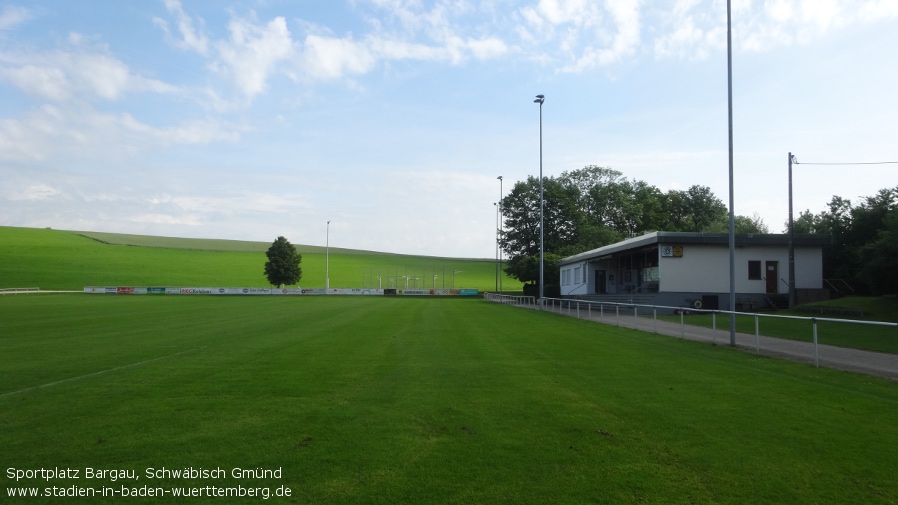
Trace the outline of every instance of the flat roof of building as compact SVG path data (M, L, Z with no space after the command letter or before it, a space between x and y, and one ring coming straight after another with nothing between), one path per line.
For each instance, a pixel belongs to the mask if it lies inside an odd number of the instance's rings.
M639 250L661 244L679 245L688 244L721 245L729 246L729 233L677 232L664 232L660 231L649 233L561 259L557 264L560 266L604 257L632 250ZM789 240L789 234L735 234L735 246L788 246ZM828 235L810 234L794 234L795 247L823 247L832 243L832 237Z

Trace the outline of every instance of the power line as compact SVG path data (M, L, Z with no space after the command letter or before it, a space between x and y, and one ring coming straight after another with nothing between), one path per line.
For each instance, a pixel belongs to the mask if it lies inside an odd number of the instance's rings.
M869 162L843 162L839 163L807 162L799 162L797 159L792 162L796 164L817 165L873 165L894 164L898 164L898 161Z

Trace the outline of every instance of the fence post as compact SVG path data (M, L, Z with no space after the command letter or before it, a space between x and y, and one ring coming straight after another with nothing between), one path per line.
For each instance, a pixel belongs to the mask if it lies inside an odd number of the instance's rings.
M760 352L759 339L759 317L756 313L754 316L755 321L755 325L756 347L756 352L759 356Z
M658 334L658 330L657 321L658 323L657 316L657 308L653 307L654 330L654 333Z
M681 338L685 338L685 333L684 312L686 311L681 310L680 313L681 333Z
M578 300L577 305L577 318L580 319L580 303Z
M813 327L813 333L814 353L815 367L819 368L819 358L818 343L817 322L816 318L811 318Z
M591 306L592 302L588 302L587 308L588 310L588 319L592 320L591 319Z
M619 310L620 306L619 305L615 305L616 311L616 322L617 326L620 326L620 321Z

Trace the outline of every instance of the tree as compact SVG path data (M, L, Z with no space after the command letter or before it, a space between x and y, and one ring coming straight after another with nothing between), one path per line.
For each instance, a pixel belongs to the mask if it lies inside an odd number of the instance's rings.
M876 195L864 198L860 204L855 206L850 200L834 195L824 211L816 215L807 210L802 212L795 221L795 232L825 234L832 236L832 244L823 248L823 262L824 278L846 280L858 294L884 294L898 292L898 262L893 261L898 255L898 187L881 189Z
M769 229L757 212L751 217L740 215L734 216L734 232L737 234L765 234L770 233ZM707 230L713 232L728 232L729 228L729 220L727 216L727 220L716 223Z
M862 266L858 276L865 281L873 293L898 295L898 267L894 261L898 256L898 209L892 208L883 219L883 228L879 231L877 239L863 246L860 251L861 262Z
M707 187L695 185L684 191L671 191L665 194L661 190L642 181L625 179L620 172L607 168L591 165L578 170L564 172L558 177L544 177L543 182L544 204L544 252L565 256L600 247L649 231L708 231L714 224L727 218L727 208ZM509 266L506 270L510 275L524 282L533 282L533 258L538 257L540 244L539 213L539 180L531 176L525 181L517 182L510 192L501 202L504 219L504 228L500 241L502 249L509 255ZM764 227L762 222L746 218L746 229Z
M284 285L294 285L298 283L302 275L300 265L302 258L293 245L284 236L279 236L272 244L266 253L268 260L265 264L264 273L271 284L280 287Z

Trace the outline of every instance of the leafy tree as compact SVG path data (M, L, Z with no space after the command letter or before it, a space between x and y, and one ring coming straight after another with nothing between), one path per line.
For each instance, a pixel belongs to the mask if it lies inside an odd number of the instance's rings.
M284 285L294 285L298 283L302 275L300 264L302 259L301 256L290 242L284 236L279 236L272 244L266 253L268 260L265 264L264 273L271 284L280 287Z
M850 200L834 195L824 211L816 215L806 210L794 221L796 233L808 233L827 234L832 237L832 244L823 249L824 278L846 280L861 294L874 294L895 293L898 289L898 262L893 261L898 255L898 216L898 187L881 189L876 195L864 198L860 204L855 206Z
M805 210L800 212L798 217L793 219L794 232L798 234L813 234L817 233L822 234L829 232L823 230L823 228L817 216L816 216L808 210ZM787 219L784 228L788 231L789 224Z
M736 234L763 234L770 233L769 229L760 216L756 213L751 217L739 215L734 216L734 230ZM716 223L707 231L718 232L729 232L729 217L724 221Z
M873 293L888 294L898 294L898 268L895 264L898 253L898 209L892 208L883 219L883 228L879 231L875 240L860 248L860 257L862 266L857 276L864 281Z
M624 179L619 171L591 165L579 170L564 172L558 178L548 177L543 179L544 207L544 252L566 256L613 243L628 237L655 230L678 231L706 231L727 216L726 206L705 186L692 186L686 191L672 191L665 194L656 187L641 181ZM508 274L525 282L535 281L530 264L539 253L539 179L531 176L526 181L518 182L503 200L504 229L500 242L509 259ZM547 272L555 268L544 267Z
M539 236L539 179L531 176L525 182L517 182L507 196L502 200L503 214L505 224L501 244L510 257L538 255L540 243ZM545 251L552 251L573 243L578 239L578 225L582 223L581 214L577 206L578 196L577 188L552 177L543 177L543 195L545 202L543 210L543 218L545 229L543 238Z

